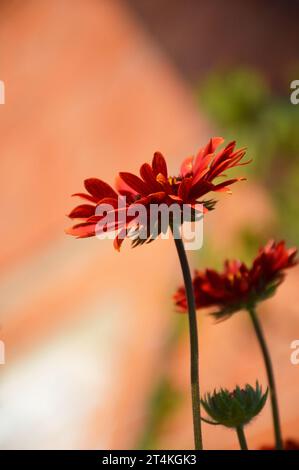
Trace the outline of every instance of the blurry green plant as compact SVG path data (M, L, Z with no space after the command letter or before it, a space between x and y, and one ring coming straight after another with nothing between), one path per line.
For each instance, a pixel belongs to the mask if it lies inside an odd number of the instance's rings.
M267 101L268 97L268 90L266 85L262 78L252 71L248 70L237 70L227 73L219 72L211 74L200 89L200 100L212 117L216 119L219 124L224 127L232 130L234 126L238 126L238 131L241 127L245 128L256 122L257 115L261 112Z
M158 449L161 436L164 427L171 419L177 411L184 400L184 396L173 381L166 369L164 373L162 372L157 382L153 384L148 401L146 404L147 414L147 418L136 446L137 449ZM161 363L168 361L173 353L177 348L178 343L183 336L188 332L188 326L184 320L184 315L173 315L170 331L168 331L165 340L164 350L161 356Z
M182 400L181 394L174 386L168 377L162 377L152 392L152 395L148 404L148 418L142 435L137 445L137 449L150 450L159 448L159 442L162 429L165 424L171 417L177 409Z
M253 163L248 170L253 172L258 180L268 189L277 212L278 227L275 227L278 235L288 239L294 243L299 237L299 227L297 195L299 191L299 168L298 164L299 144L299 106L291 105L289 85L287 85L285 96L280 96L273 93L266 81L257 71L246 69L237 69L226 72L215 72L209 76L199 88L197 92L197 96L200 107L206 111L213 124L217 126L220 132L226 134L226 138L234 138L243 145L248 145L248 155L253 158Z

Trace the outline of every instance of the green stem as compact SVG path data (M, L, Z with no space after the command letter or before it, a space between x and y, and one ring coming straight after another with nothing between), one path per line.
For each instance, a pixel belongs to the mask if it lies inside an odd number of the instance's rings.
M195 450L203 450L200 411L200 397L198 356L199 358L198 349L198 335L197 328L196 311L192 280L183 241L179 238L174 238L175 243L180 262L183 275L187 300L188 306L188 311L190 340L191 362L191 390L192 400L193 420L194 436Z
M270 356L269 351L267 346L262 328L255 310L253 307L248 310L262 351L265 364L269 386L270 395L272 410L273 422L275 435L276 449L281 451L283 448L282 438L279 414L276 387L274 377L272 362Z
M240 446L241 450L248 450L248 448L245 436L243 427L241 426L237 427L236 426L236 430Z
M206 418L202 417L201 416L201 421L202 421L210 425L215 425L213 426L221 425L220 423L216 422L214 422Z

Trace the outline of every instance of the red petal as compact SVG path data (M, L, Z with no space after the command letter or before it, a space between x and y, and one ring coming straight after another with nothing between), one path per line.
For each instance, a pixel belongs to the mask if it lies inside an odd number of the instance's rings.
M210 181L221 174L225 170L236 166L240 166L239 162L243 157L246 153L244 149L237 150L235 153L231 154L231 148L228 155L225 148L225 150L215 157L215 158L211 165L211 170L208 175Z
M127 207L125 207L118 209L118 208L110 210L111 211L104 211L104 214L95 213L95 215L93 215L89 218L88 218L86 222L91 222L95 223L100 221L106 217L110 215L111 215L111 218L113 221L113 223L118 223L123 220L126 221L131 217L127 215ZM112 216L113 213L113 218L112 218Z
M90 201L91 202L97 202L97 198L94 197L88 194L82 193L75 193L71 195L74 196L72 197L77 196Z
M234 183L238 181L243 181L247 179L245 178L234 178L229 180L228 180L216 185L213 187L213 191L229 191L230 188L227 186Z
M198 157L196 158L193 170L193 175L194 179L193 180L193 184L194 184L200 180L209 170L209 165L212 159L213 155L214 154L206 154L208 155Z
M124 240L127 233L127 229L126 228L121 230L114 240L114 241L113 245L115 249L119 252L122 244Z
M223 143L224 141L225 140L221 137L215 137L211 138L204 151L204 155L214 153L217 147Z
M145 182L149 187L152 193L160 190L161 188L154 175L152 167L147 163L145 163L141 166L140 170L140 174L143 179Z
M178 191L178 195L185 203L187 200L189 195L190 189L192 185L192 181L189 177L189 179L183 179L181 183L180 184Z
M181 198L181 197L175 195L169 194L168 197L173 200L180 202L184 202L183 201Z
M145 182L140 179L140 178L133 174L125 172L123 172L119 173L119 175L124 182L131 188L139 194L144 195L148 194L150 191Z
M154 203L158 203L165 199L166 195L166 193L162 191L157 192L153 193L152 193L147 196L141 198L136 201L130 205L130 209L131 208L135 206L142 205L146 206L149 204Z
M87 218L95 214L95 211L96 207L88 204L83 204L76 207L72 210L68 216L68 217L73 218Z
M114 208L118 208L118 202L119 204L118 198L116 198L106 197L98 201L97 206L102 205L100 204L105 204L110 205Z
M192 173L193 167L193 161L194 157L192 155L191 157L187 157L183 162L180 169L180 176L184 177L188 174Z
M195 200L213 190L213 184L207 181L200 181L194 185L191 189L189 195L190 198Z
M78 224L65 230L65 234L66 233L70 235L75 236L78 238L85 238L95 236L95 228L96 226L93 222L92 224L88 223L81 223L83 224Z
M165 159L161 153L159 152L155 152L152 163L152 169L153 167L154 175L156 176L160 173L166 178L168 178L168 174L167 165Z
M117 190L120 194L133 197L134 196L138 193L131 188L121 179L119 175L116 178L115 182L115 186Z
M84 184L87 191L98 200L103 199L101 198L108 197L117 198L117 194L111 186L105 182L99 179L95 178L89 178L84 181Z

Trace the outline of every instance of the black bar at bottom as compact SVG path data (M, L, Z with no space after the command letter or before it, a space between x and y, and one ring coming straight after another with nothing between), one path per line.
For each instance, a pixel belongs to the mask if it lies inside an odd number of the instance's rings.
M97 467L111 465L119 465L125 468L137 468L144 465L153 466L157 465L170 466L186 466L203 465L213 463L221 465L225 463L234 463L239 464L244 462L248 465L253 464L256 462L261 463L270 464L275 461L275 465L283 464L286 462L294 463L298 462L297 452L287 451L180 451L145 451L113 450L109 451L97 450L87 451L41 450L36 451L30 450L26 451L22 450L17 451L7 450L2 450L0 453L0 465L5 463L10 464L22 465L26 464L51 465L69 465L82 467L85 465Z

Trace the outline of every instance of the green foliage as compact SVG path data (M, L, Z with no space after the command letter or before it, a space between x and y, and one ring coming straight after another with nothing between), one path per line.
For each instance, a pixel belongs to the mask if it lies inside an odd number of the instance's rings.
M231 128L243 126L247 127L250 123L255 122L256 118L263 108L268 97L268 92L267 87L262 78L254 72L250 70L241 69L239 70L229 71L226 73L216 73L209 76L202 87L200 96L201 101L212 117L224 127Z
M262 388L257 381L255 388L248 384L243 388L237 387L231 392L226 389L221 389L212 393L207 393L201 401L203 407L207 413L213 420L211 424L219 424L231 428L242 427L246 425L256 416L261 412L267 400L268 388L265 393L262 392Z
M154 383L147 405L146 404L147 416L142 433L136 445L137 449L155 449L159 448L159 442L163 427L176 411L182 402L183 398L181 391L176 387L166 370L160 377L157 383ZM169 357L176 348L179 340L185 333L188 328L188 323L185 315L174 315L170 329L169 328L165 342L165 348L161 358L162 361Z
M254 70L246 69L236 69L225 72L218 71L210 75L201 86L198 92L198 100L200 107L206 111L212 122L218 129L219 133L223 133L226 139L237 140L238 144L247 147L248 156L253 159L252 164L248 166L247 170L253 173L268 190L273 199L274 205L277 212L278 226L274 228L279 236L294 242L299 239L299 227L297 195L299 191L299 168L298 164L299 142L299 106L291 105L289 85L287 85L284 97L274 94L262 76Z
M182 398L179 392L174 387L171 382L167 377L162 377L153 392L149 405L149 417L142 436L138 445L138 449L152 449L157 448L160 434L162 426L177 408Z

